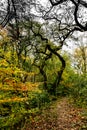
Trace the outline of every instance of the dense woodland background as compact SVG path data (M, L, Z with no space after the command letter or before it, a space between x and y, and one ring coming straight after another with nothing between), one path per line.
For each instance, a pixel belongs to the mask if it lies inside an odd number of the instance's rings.
M43 109L48 108L54 101L63 97L68 97L76 106L81 108L83 107L87 109L87 22L87 4L86 0L48 0L44 3L43 1L35 0L1 0L0 3L0 130L14 130L18 129L22 130L23 128L26 130L26 122L31 123L35 118L35 116L41 113ZM87 118L87 113L85 113L85 114Z

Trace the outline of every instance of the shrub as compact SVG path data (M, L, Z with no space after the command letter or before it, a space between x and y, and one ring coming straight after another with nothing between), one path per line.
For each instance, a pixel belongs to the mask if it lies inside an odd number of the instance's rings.
M74 79L76 80L73 80L73 85L71 89L71 95L73 99L74 102L78 105L82 107L83 106L84 106L86 107L87 103L87 80L85 76L79 76Z
M47 92L43 91L44 92L28 92L28 100L20 101L14 101L2 102L0 106L0 129L6 129L10 130L10 129L14 130L17 129L21 129L21 126L22 128L27 118L29 119L31 116L38 112L40 112L40 108L41 108L47 105L50 101L49 96Z

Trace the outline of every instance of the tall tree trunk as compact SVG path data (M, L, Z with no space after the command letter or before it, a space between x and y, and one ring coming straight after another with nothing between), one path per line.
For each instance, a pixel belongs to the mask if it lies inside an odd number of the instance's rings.
M66 63L62 56L57 52L57 50L51 48L49 44L48 46L48 50L50 51L57 56L61 63L62 64L60 69L57 73L57 77L55 81L54 82L52 87L53 87L52 91L53 91L55 95L56 91L56 90L61 80L62 75L64 70L66 66Z
M55 91L56 93L56 90L61 80L63 72L66 66L65 60L64 60L62 56L57 53L54 55L58 55L57 56L61 62L61 64L62 64L60 69L57 73L57 77L53 85L55 88L54 92Z
M44 85L44 89L47 90L47 76L44 70L42 69L44 68L40 68L40 73L42 74L43 78Z

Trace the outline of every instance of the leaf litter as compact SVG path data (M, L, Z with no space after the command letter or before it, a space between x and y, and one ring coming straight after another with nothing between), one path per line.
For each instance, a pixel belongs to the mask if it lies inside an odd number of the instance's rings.
M32 119L31 123L26 123L25 127L21 130L87 130L87 117L83 116L82 115L82 114L84 110L83 108L78 108L73 105L69 100L68 98L63 98L59 100L52 104L49 108L42 110L41 114L39 114L32 118ZM87 110L86 111L87 113Z

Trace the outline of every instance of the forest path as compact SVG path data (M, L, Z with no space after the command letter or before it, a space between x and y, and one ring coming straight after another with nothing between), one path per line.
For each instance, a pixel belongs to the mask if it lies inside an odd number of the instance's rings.
M22 130L87 130L87 119L86 119L80 114L84 111L82 109L78 108L77 108L72 104L69 102L68 98L61 98L63 99L59 100L52 104L50 108L42 111L41 115L38 115L33 122L26 127L27 128Z

